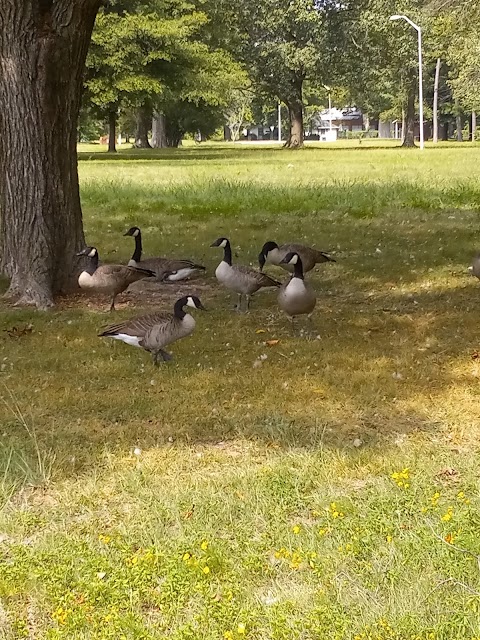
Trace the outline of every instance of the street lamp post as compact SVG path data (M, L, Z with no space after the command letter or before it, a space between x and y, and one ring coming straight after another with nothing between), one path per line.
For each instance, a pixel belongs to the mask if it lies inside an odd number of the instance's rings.
M282 128L281 117L281 103L278 103L278 142L281 142L282 140L282 133L281 126Z
M392 15L389 20L400 20L402 19L406 21L417 31L418 37L418 55L419 77L419 108L420 130L420 149L424 150L424 128L423 105L423 79L422 56L422 34L421 27L404 15Z

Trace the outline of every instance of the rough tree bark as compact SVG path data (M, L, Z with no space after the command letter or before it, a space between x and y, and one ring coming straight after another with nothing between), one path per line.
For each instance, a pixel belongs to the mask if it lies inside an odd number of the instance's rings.
M116 153L116 129L117 111L115 107L109 108L108 118L109 116L109 127L108 148L108 152Z
M139 107L137 113L137 118L136 123L137 125L135 137L135 142L134 146L137 148L151 148L148 138L148 134L152 124L152 109L150 105L145 103Z
M303 104L301 100L296 99L286 102L288 108L290 128L288 136L284 146L288 148L297 149L303 147L304 143L303 111Z
M20 1L0 0L0 269L10 280L9 294L17 296L19 304L34 304L40 308L51 307L55 293L66 290L72 285L76 261L75 254L84 244L82 218L79 195L76 150L77 125L85 60L93 26L101 0L24 0Z
M303 108L303 86L304 78L297 75L292 83L292 94L284 101L288 108L289 120L289 132L284 146L288 148L297 149L303 147L304 143Z
M415 147L414 129L415 123L415 107L416 85L416 79L414 79L408 88L407 106L405 114L405 131L402 146L405 147L411 148Z
M158 112L154 112L152 122L152 147L157 148L163 148L167 147L166 125L165 120L165 114Z
M438 143L438 97L439 83L441 64L441 59L437 58L435 74L434 87L433 112L433 141L435 144Z

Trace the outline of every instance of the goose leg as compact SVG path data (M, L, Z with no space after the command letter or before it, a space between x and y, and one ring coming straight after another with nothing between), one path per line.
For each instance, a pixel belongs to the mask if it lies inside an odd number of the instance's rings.
M173 359L173 356L165 351L161 349L157 350L159 351L153 352L152 357L154 366L159 366L160 363L169 361Z
M112 300L111 305L109 311L111 312L115 310L115 301L117 294L114 294Z
M251 295L248 294L247 293L245 297L246 301L246 311L249 311L250 307Z
M295 335L296 335L296 329L295 320L295 316L291 316L287 315L288 320L290 321L291 325L292 334Z
M242 294L240 293L237 294L238 298L237 303L234 307L235 310L240 312L242 307Z
M312 314L308 314L307 317L309 325L309 329L310 329L312 335L317 333L317 328L312 318Z

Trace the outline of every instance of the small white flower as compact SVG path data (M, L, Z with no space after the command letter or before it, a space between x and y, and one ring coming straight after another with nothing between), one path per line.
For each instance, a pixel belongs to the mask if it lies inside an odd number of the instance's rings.
M353 445L358 448L359 447L363 444L363 441L359 438L355 438L353 442Z
M140 456L142 452L140 448L136 447L134 450L134 455L139 456Z

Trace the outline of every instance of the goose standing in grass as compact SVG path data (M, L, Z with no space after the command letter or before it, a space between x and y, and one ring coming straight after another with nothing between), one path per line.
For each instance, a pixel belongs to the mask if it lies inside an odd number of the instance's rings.
M98 250L94 247L88 247L75 255L87 257L87 267L80 274L78 278L78 283L81 289L89 290L95 293L111 295L112 299L110 311L115 310L115 300L117 295L127 289L130 284L144 278L151 277L155 275L152 270L124 265L110 264L98 265L99 261Z
M305 282L303 269L302 260L299 254L294 252L290 252L284 258L280 264L289 264L294 270L290 280L281 286L278 295L278 304L292 322L292 327L294 327L294 318L300 315L306 315L310 318L316 304L316 295L310 284Z
M280 246L276 243L272 241L268 241L263 246L259 255L259 259L260 271L262 271L265 264L268 263L284 268L290 272L294 272L294 265L285 262L284 259L287 254L291 252L295 252L300 256L303 266L303 270L305 273L313 269L317 263L332 262L337 261L326 253L304 245L292 243L284 244Z
M149 258L142 260L142 239L140 227L133 226L123 236L133 236L135 240L135 250L128 264L130 266L136 266L146 268L155 272L156 279L170 282L188 279L191 276L205 271L205 267L189 260L177 259L171 259L163 257L159 257Z
M248 311L251 296L262 287L279 287L281 283L267 275L259 272L249 267L241 265L232 265L232 255L230 241L226 238L218 238L210 247L221 247L225 250L223 259L218 266L215 272L216 278L222 285L238 294L238 304L236 307L238 311ZM245 295L245 306L242 308L242 300Z
M164 362L172 359L172 355L164 351L164 347L191 334L195 328L195 319L189 314L185 312L184 307L189 306L197 309L206 310L197 296L185 296L175 301L173 313L158 312L133 318L124 322L112 325L99 334L100 337L110 337L124 342L129 345L139 347L151 353L154 365L157 366L160 362Z

